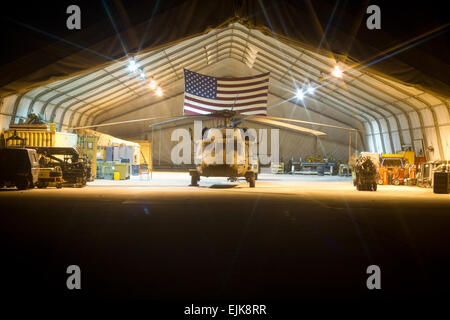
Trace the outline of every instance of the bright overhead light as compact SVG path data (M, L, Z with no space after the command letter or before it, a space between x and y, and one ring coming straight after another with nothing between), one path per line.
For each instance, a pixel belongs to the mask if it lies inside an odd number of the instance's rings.
M145 72L144 71L140 71L140 78L141 80L145 80L146 78Z
M341 78L342 76L342 71L339 66L336 65L333 70L332 73L333 76L337 78Z
M162 96L163 94L163 92L161 88L159 86L156 90L156 95L158 96Z
M129 61L128 68L129 71L134 73L135 72L136 72L138 67L134 59L130 59Z
M314 94L315 88L314 87L310 85L309 87L308 85L307 92L307 93L312 94Z
M151 79L150 83L149 84L149 88L153 90L155 90L157 85L155 80Z
M296 94L297 98L298 99L303 100L304 96L304 95L303 91L299 90L298 90Z

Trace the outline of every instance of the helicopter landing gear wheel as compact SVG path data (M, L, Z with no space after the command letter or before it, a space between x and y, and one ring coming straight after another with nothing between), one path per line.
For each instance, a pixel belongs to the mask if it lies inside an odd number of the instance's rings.
M247 176L246 179L249 183L249 187L252 188L256 187L255 186L255 183L256 177L254 173L251 173L253 174Z
M191 182L190 186L199 186L198 183L198 182L200 179L200 177L198 173L196 172L192 172L190 173L191 175Z

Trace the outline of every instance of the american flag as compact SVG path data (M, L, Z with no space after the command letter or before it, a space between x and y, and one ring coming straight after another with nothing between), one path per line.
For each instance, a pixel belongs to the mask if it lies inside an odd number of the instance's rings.
M247 115L267 115L267 102L269 78L269 73L266 73L253 76L236 78L213 77L197 73L184 69L185 88L184 105L183 110L185 114L202 115L226 109L231 110Z

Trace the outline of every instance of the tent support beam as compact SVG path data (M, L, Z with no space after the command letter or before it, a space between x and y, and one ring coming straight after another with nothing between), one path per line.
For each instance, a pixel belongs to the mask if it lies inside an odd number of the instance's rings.
M21 100L25 94L26 93L23 93L18 95L14 103L13 112L11 116L10 123L10 124L14 124L16 119L17 115L18 108Z

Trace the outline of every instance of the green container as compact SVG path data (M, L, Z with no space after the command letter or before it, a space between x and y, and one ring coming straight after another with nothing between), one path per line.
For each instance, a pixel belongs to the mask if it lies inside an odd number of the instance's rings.
M130 178L130 164L128 163L115 163L114 166L114 173L119 173L120 177L120 180L125 180Z

